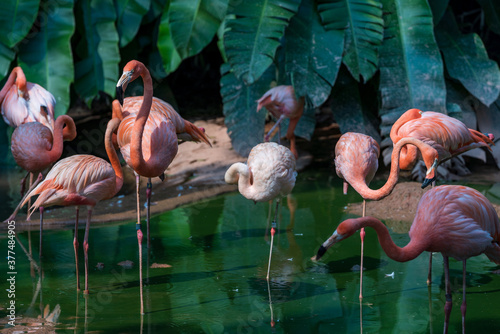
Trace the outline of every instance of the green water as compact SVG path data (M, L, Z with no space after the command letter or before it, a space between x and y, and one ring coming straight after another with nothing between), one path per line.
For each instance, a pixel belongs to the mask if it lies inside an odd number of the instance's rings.
M343 210L348 203L362 200L353 190L344 197L339 179L326 173L300 173L293 195L296 206L294 223L291 218L287 201L283 200L273 254L269 287L266 278L270 239L267 228L269 203L254 204L237 193L221 196L154 216L152 220L152 247L144 263L170 264L172 268L144 269L145 316L139 316L139 288L138 253L135 226L129 223L92 228L89 237L90 295L86 297L76 291L72 230L48 230L44 232L43 279L41 293L36 293L37 275L31 276L29 263L18 245L16 249L16 311L18 315L38 316L41 312L40 306L60 304L61 310L57 332L87 333L270 333L360 333L362 324L363 333L442 333L444 318L444 279L441 255L434 254L432 287L428 288L426 283L429 254L425 253L409 263L398 263L388 258L379 246L375 232L368 228L365 243L364 299L361 306L362 322L360 322L359 273L351 268L359 264L360 238L356 235L331 248L319 263L312 263L309 259L340 222L349 217ZM468 260L466 329L471 333L492 333L500 331L500 276L491 272L499 268L482 255ZM453 303L449 333L461 333L462 263L450 259ZM0 237L0 317L4 317L10 300L6 291L8 238L3 233ZM407 234L390 233L398 245L405 245L409 239ZM38 233L31 232L34 254L38 252ZM132 269L124 269L116 263L126 260L134 261ZM18 234L24 245L28 243L27 231ZM80 252L81 272L83 284L83 252ZM103 269L96 269L97 262L105 263ZM275 325L271 327L271 309ZM83 229L79 238L83 244ZM491 187L483 186L485 193Z

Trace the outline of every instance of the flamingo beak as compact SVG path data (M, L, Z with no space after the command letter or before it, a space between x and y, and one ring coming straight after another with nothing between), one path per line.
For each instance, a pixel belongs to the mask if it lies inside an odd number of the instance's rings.
M345 238L345 236L340 234L336 231L335 231L330 238L325 241L320 247L316 255L311 258L311 260L315 262L319 260L333 244L337 243Z
M124 95L124 91L125 91L128 84L131 80L132 78L133 72L132 70L130 71L124 71L122 75L118 81L116 87L116 97L120 103L122 105L123 105Z
M426 177L423 182L421 188L423 189L436 180L435 172L437 168L438 164L438 159L435 159L432 165L428 170L426 173Z

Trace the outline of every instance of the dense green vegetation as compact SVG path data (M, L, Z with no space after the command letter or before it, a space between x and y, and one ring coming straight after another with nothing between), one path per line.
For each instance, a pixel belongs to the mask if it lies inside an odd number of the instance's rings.
M256 112L256 100L274 84L293 84L298 95L306 97L308 108L296 131L297 135L310 139L315 124L314 109L328 102L342 131L356 131L370 134L387 147L390 143L387 137L393 122L409 107L444 112L461 119L470 127L500 135L500 80L498 43L500 32L500 6L496 0L459 1L436 0L112 0L5 0L0 17L0 78L6 77L14 65L21 65L29 81L38 83L53 93L57 100L56 114L64 114L79 99L88 104L102 92L114 97L114 88L122 65L134 57L146 63L157 80L162 80L177 69L189 57L205 57L203 61L212 61L203 51L217 41L219 56L223 61L220 72L220 90L225 118L235 149L244 155L263 138L264 111ZM495 148L494 155L500 164L500 148Z

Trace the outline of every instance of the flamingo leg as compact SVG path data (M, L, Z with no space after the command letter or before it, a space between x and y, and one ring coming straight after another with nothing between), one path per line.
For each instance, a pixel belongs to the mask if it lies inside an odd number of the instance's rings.
M43 237L42 239L43 229L43 215L44 209L41 205L39 208L40 216L40 224L39 249L39 260L41 264L42 254L42 246Z
M138 243L139 257L139 269L140 291L140 314L142 315L144 314L143 297L143 288L142 265L142 244L143 234L141 229L140 206L140 197L139 193L140 187L140 177L136 172L136 186L137 208L137 221L136 226Z
M274 220L272 221L271 234L271 242L269 256L268 267L266 279L269 281L270 268L272 255L273 244L275 232L277 217L277 215L279 207L280 200L279 197L276 201L275 214Z
M89 209L88 212L86 226L85 231L83 248L84 248L85 271L85 287L84 294L89 294L88 283L88 247L89 249L88 241L89 231L92 212L92 209Z
M147 247L149 250L150 246L150 207L151 201L152 185L151 178L148 178L148 180L146 192L147 214L147 221L146 219L147 225Z
M78 237L78 226L79 212L79 208L77 205L76 209L75 228L73 246L74 244L75 260L76 269L77 291L81 290L80 289L79 272L78 250L79 246Z
M270 138L271 133L278 127L280 123L286 117L283 113L278 120L271 129L265 136L265 142L268 142ZM278 128L278 132L280 129L281 128ZM279 137L278 140L280 139ZM279 136L280 138L280 135Z
M29 175L30 176L29 181L29 189L32 189L33 182L33 178L34 174L30 172ZM31 197L28 201L27 206L28 213L29 212L29 208L31 207ZM26 221L31 221L29 214L26 219ZM23 184L22 190L24 190L24 181ZM27 178L27 175L26 176ZM23 195L22 196L23 198Z
M445 285L445 291L446 300L444 308L445 314L445 320L443 333L445 334L448 332L449 320L452 307L452 303L451 286L449 274L449 265L448 258L447 256L443 256L444 263Z
M463 301L461 306L462 320L462 333L465 333L465 325L466 305L466 262L464 259L463 264Z
M363 268L364 262L363 264L364 252L364 245L365 229L361 228L360 232L361 244L361 251L360 270L360 292L359 296L360 302L363 298L362 292L363 280ZM362 212L364 218L365 217L366 207L366 200L363 200L363 208Z

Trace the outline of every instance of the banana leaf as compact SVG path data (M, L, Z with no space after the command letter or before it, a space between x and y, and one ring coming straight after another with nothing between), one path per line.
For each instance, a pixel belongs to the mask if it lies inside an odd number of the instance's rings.
M407 110L411 108L418 108L425 111L445 112L446 104L446 89L444 80L442 59L434 37L432 15L430 8L426 0L383 0L385 29L384 34L384 40L380 49L380 84L381 106L379 112L382 122L380 127L382 136L388 136L391 128L395 121Z
M111 96L115 95L116 82L118 78L119 74L118 64L120 60L120 56L118 46L119 39L115 24L116 18L116 11L113 3L105 0L82 0L77 4L76 13L77 27L82 37L76 48L79 56L79 61L75 62L75 90L88 103L97 95L99 91L103 91Z
M13 48L17 44L25 38L30 31L37 16L38 10L39 10L40 0L4 0L2 3L2 8L0 11L0 31L2 32L0 35L0 42L9 48Z
M6 77L9 73L9 68L12 61L15 57L15 52L11 49L1 42L0 43L0 80L1 80Z
M70 86L74 79L73 57L70 44L75 28L75 22L73 12L73 0L59 1L59 6L53 8L49 6L49 1L42 1L42 5L39 16L44 16L44 24L40 26L38 31L34 33L20 45L18 56L19 65L23 68L28 81L34 82L42 86L54 95L56 102L55 112L56 116L66 114L70 105Z
M119 43L120 47L123 47L130 43L137 33L141 24L143 17L148 11L151 5L151 0L115 0L115 5L117 16L116 25L120 40Z
M232 70L238 79L242 79L247 84L251 84L257 81L272 63L284 32L292 16L297 12L301 0L256 0L250 1L230 0L228 14L232 15L227 19L224 37L225 52Z
M461 82L467 90L484 104L488 106L496 100L500 93L500 71L497 63L489 58L486 50L480 38L477 34L472 34L462 35L456 23L452 12L450 10L445 14L444 18L436 28L436 39L443 54L447 71L451 77Z
M273 66L265 72L260 80L251 85L246 85L242 79L238 79L231 69L231 67L227 62L221 65L221 78L220 82L223 105L224 120L228 130L228 133L231 139L233 148L242 156L247 156L252 148L263 141L265 120L267 112L264 108L259 111L256 110L257 106L257 100L270 88L268 83L272 81L275 70Z

